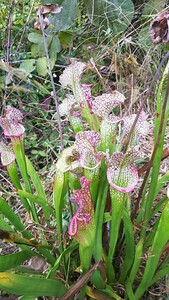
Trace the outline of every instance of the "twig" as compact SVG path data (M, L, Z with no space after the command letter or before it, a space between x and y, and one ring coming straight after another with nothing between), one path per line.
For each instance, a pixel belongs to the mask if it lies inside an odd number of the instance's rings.
M97 67L96 66L96 65L93 58L90 59L90 63L92 67L92 68L98 76L101 84L103 88L106 93L110 92L110 88L111 87L107 88L104 82L103 78L100 73Z
M15 0L11 0L10 7L8 22L7 27L8 36L7 40L6 51L6 61L9 65L10 59L10 55L11 39L11 32L12 22L13 10L15 2Z
M45 50L47 62L48 68L49 73L52 87L53 91L53 98L55 102L55 106L58 118L59 135L60 137L61 146L61 150L65 149L64 148L63 139L62 127L61 124L61 120L59 111L59 107L57 97L54 81L52 72L50 64L50 60L49 56L48 47L46 42L46 38L45 34L42 19L43 21L43 18L40 9L38 11L39 20L41 27L43 38Z
M62 300L67 300L69 299L83 288L87 283L94 272L95 270L99 270L103 278L104 278L105 274L104 274L105 272L103 264L100 260L99 262L95 263L91 269L81 278L80 278L78 282L69 288L65 295L60 298Z

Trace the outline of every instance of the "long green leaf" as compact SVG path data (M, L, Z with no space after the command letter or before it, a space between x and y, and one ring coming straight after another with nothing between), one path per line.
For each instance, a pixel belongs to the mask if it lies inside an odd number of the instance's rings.
M62 253L64 249L63 250L62 229L62 211L65 204L65 198L67 190L66 186L67 182L67 174L66 174L61 171L59 169L56 175L54 183L53 198L56 215L57 229L59 237L59 241L61 253Z
M129 281L132 286L132 284L138 271L141 261L143 253L143 240L141 239L136 246L135 255L135 256L133 264L129 277Z
M153 279L152 280L150 285L153 285L154 284L162 278L163 278L167 275L169 274L169 266L168 265L166 266L157 272Z
M70 255L74 250L78 248L78 243L75 244L70 246L63 251L57 259L54 265L50 270L47 276L47 278L53 278L54 274L55 275L61 261L62 257L66 255L67 254L69 254Z
M96 203L95 214L95 225L96 229L95 238L95 248L94 253L95 251L95 257L96 261L98 261L102 259L102 228L104 220L104 212L106 203L108 188L108 183L106 177L106 173L107 169L106 164L102 160L100 174L100 179L99 186L98 195Z
M122 300L123 300L121 297L114 292L111 286L107 285L106 284L106 288L102 290L100 291L102 291L107 295L111 297L113 298L111 299Z
M30 181L27 170L25 155L24 151L24 147L23 140L18 138L13 138L12 141L13 148L16 158L17 163L19 167L22 177L24 181L26 191L30 193L31 193L31 186ZM32 216L35 222L39 223L39 222L36 211L34 205L34 203L30 203L31 210Z
M136 291L135 296L136 300L140 298L149 286L152 280L158 265L161 256L164 248L169 239L169 200L163 210L156 233L154 239L152 246L146 265L142 280L139 286Z
M158 179L161 160L163 149L164 141L166 126L169 114L169 104L166 106L164 118L162 119L161 120L162 116L163 101L164 101L167 88L166 83L169 80L165 81L168 77L168 70L169 62L163 74L163 75L159 88L157 98L157 110L158 116L155 123L155 142L156 142L160 128L160 127L162 123L162 130L158 146L153 162L151 181L148 194L146 199L145 202L145 207L144 220L147 220L144 222L144 226L142 229L141 234L141 238L144 238L146 233L146 228L151 217L151 212L153 200L155 199L157 183L158 183Z
M115 251L118 238L119 231L121 219L122 219L123 212L125 200L126 200L127 194L125 194L113 189L110 189L111 194L112 210L112 217L110 231L110 239L108 256L106 265L107 273L108 278L109 282L113 282L115 279L115 274L113 269L112 262Z
M126 283L126 295L128 296L129 300L135 300L135 297L133 292L131 283L129 279L130 278L127 278ZM126 296L125 299L127 298Z
M126 245L125 250L125 257L121 272L120 278L119 281L120 283L124 282L125 279L129 270L130 269L134 259L135 251L134 238L133 227L129 213L126 208L125 210L124 208L123 215L124 226L125 236Z
M13 231L11 227L4 219L1 213L0 214L0 229L10 231L12 232Z
M157 195L161 190L165 184L169 182L169 171L167 171L166 174L165 174L162 176L160 178L157 183L155 197L155 199Z
M50 216L50 210L48 210L49 205L47 199L42 183L39 176L33 166L29 159L26 156L26 163L28 175L29 175L33 183L37 193L40 199L41 198L43 201L43 206L41 205L42 207L46 207L46 209L44 209L44 214L47 220Z
M35 297L31 296L24 296L18 299L22 300L36 300Z
M33 251L31 256L31 252L24 251L20 251L22 252L19 252L12 254L0 256L0 272L9 270L18 266L28 259L32 256L34 255Z
M47 212L47 215L50 215L50 213L54 215L54 211L48 203L42 198L40 197L42 196L32 194L22 190L19 190L17 191L18 195L23 196L31 201L36 203L42 207L44 211L44 213Z
M13 211L6 201L1 197L0 198L0 212L14 225L15 229L21 232L25 238L32 238L31 232L30 234L28 230L25 230L25 227L19 218Z
M0 211L13 225L17 231L20 231L24 237L29 239L33 238L32 234L27 230L23 224L18 216L13 212L11 208L5 200L1 197L0 198ZM51 253L45 249L38 249L38 251L46 257L49 263L53 264L55 263L55 259L53 255L49 254Z
M0 238L6 241L12 243L10 242L15 243L21 245L28 245L28 246L44 248L48 249L52 249L52 246L51 245L43 244L39 243L33 239L32 240L25 238L23 238L14 233L11 233L5 230L0 229Z
M151 246L154 240L155 235L158 227L159 221L159 219L157 220L156 221L147 237L146 241L144 243L144 249L145 249Z
M10 293L18 295L31 296L36 296L34 297L43 296L54 296L59 297L63 296L66 292L67 290L63 283L61 282L62 281L49 279L39 278L35 276L28 276L15 274L4 272L0 272L0 287L1 289Z
M22 189L22 188L19 177L16 163L15 162L7 166L8 173L11 180L13 184L16 189ZM26 198L25 198L21 196L20 198L22 203L27 211L30 213L30 206Z

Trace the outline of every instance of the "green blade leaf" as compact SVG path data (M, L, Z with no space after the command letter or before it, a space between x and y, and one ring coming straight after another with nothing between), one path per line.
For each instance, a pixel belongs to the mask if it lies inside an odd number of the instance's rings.
M163 278L167 275L169 274L169 266L165 266L165 267L158 271L156 275L154 277L151 283L152 286L154 284L162 278Z
M0 271L6 271L16 267L17 266L18 266L24 262L32 256L34 255L33 252L31 256L31 252L24 251L20 251L22 252L19 252L12 254L0 256Z
M11 233L7 231L0 229L0 239L2 239L6 241L7 242L14 243L18 244L31 246L36 247L46 248L50 249L53 248L49 245L39 243L35 240L31 240L24 238L21 237L14 233Z
M153 242L152 246L146 265L142 280L137 290L136 289L135 298L136 300L140 298L150 285L158 265L161 256L165 245L166 245L169 239L169 221L168 223L169 217L169 201L167 200L166 206L165 206L161 215L159 223Z
M49 213L54 214L53 211L53 210L47 202L44 202L46 201L42 198L38 196L40 195L34 195L25 191L21 190L19 190L17 191L18 195L23 196L31 201L36 203L42 207L44 211L44 212L48 217L49 215Z
M24 147L23 139L19 138L15 139L12 139L12 144L13 148L16 158L17 163L19 167L22 177L24 181L26 191L31 193L31 185L29 177L27 172L26 161ZM34 205L34 203L30 203L31 211L34 222L35 220L38 224L39 222L36 211Z
M48 219L50 216L51 208L48 203L46 195L41 181L39 176L33 166L29 159L26 156L26 160L27 170L29 175L33 183L35 188L38 195L41 200L42 205L40 204L43 208L44 206L44 213L46 218Z
M16 230L22 232L22 234L24 237L29 239L33 237L29 231L25 229L25 227L21 221L20 220L18 216L13 212L11 208L5 200L1 197L0 198L0 211L14 226ZM55 259L53 255L52 255L45 249L38 249L38 251L44 255L50 264L51 262L52 266L55 262Z
M0 227L3 231L4 230L12 232L13 231L11 227L4 219L1 213L0 215Z
M16 189L22 189L22 188L18 174L18 171L16 163L14 161L14 163L7 166L7 170L11 180L13 184ZM25 198L21 196L20 198L22 203L27 211L30 212L30 206L26 198Z
M58 230L60 246L61 248L61 252L63 252L63 248L62 231L62 211L65 204L65 198L67 191L67 174L65 174L62 172L58 170L58 171L55 178L54 184L53 197L54 205L56 213L57 230Z
M130 218L129 213L126 208L125 210L124 208L123 215L124 227L125 235L126 247L124 263L123 264L119 281L120 283L124 282L129 270L130 269L134 259L135 249L134 240L133 225Z
M26 238L32 238L31 232L30 234L29 231L25 230L25 226L23 224L20 220L18 216L13 212L11 208L5 200L1 197L0 198L0 211L14 226L18 231L22 232L23 236Z
M110 189L111 198L112 206L112 212L113 210L110 228L110 240L108 256L106 265L108 280L109 278L109 282L113 282L115 279L115 275L114 270L112 264L113 257L115 252L117 242L121 219L123 214L124 205L126 200L128 196L129 195L125 194L113 189Z
M130 273L129 280L130 284L132 285L133 282L138 271L141 261L143 254L143 240L141 240L143 239L139 240L138 244L136 245L135 256L132 268Z
M162 128L156 153L154 157L152 170L151 179L150 185L147 197L145 200L144 209L145 213L144 214L144 220L146 220L142 229L141 234L141 238L144 238L146 234L146 230L148 223L148 222L151 218L151 212L153 201L155 198L156 193L156 189L158 181L160 166L162 155L164 142L166 127L168 119L169 113L169 104L167 104L165 108L165 113L163 117L163 108L164 110L163 103L164 99L165 99L167 88L166 83L167 85L168 71L169 63L168 63L163 74L163 76L158 89L157 100L157 111L158 117L156 118L155 125L155 132L154 136L155 136L154 144L157 140L160 129L161 124L162 124Z
M47 278L52 278L54 277L59 266L61 261L62 257L68 254L70 255L72 252L78 248L78 243L77 243L75 244L74 244L65 249L60 255L57 259L54 265L50 270L47 276Z
M35 276L29 276L14 274L6 272L0 272L0 287L1 289L10 293L18 295L31 296L37 297L40 296L53 296L60 297L64 295L67 290L63 283L61 282L62 281L49 279L39 278Z

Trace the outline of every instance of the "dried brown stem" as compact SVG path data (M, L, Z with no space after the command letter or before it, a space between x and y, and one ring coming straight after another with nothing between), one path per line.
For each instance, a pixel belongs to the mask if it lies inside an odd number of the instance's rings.
M139 176L141 176L145 172L152 167L152 162L151 160L149 161L142 166L138 171ZM169 157L169 149L167 148L166 147L163 151L162 157L161 161L162 161L168 157Z
M71 287L69 289L66 293L66 294L59 299L63 300L67 300L69 299L82 289L87 283L94 272L95 270L99 269L102 275L103 279L105 275L103 274L104 272L104 267L102 261L95 263L91 269L81 278L80 278L78 282Z
M92 70L94 70L96 74L97 74L99 79L104 91L107 93L110 92L111 88L110 90L110 87L107 87L104 82L103 78L98 69L96 66L95 62L94 61L92 57L90 60L90 65L91 63Z

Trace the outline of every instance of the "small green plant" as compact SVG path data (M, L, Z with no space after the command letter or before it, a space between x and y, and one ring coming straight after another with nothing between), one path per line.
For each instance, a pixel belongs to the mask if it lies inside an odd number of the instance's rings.
M41 225L41 219L38 213L38 207L42 208L43 216L47 227L53 222L56 226L56 231L52 236L52 240L57 240L57 248L54 241L48 240L43 231L39 229L39 239L35 239L32 234L3 197L0 197L0 237L6 241L16 243L20 252L0 257L0 289L13 294L22 295L22 299L34 299L38 296L53 296L63 299L73 299L74 295L80 299L84 299L87 294L90 299L124 299L137 300L141 298L148 288L169 272L168 259L165 248L169 239L169 205L167 194L158 202L154 201L169 178L168 172L159 179L159 171L163 148L166 125L169 113L168 92L168 66L162 77L157 96L157 116L155 124L154 150L149 164L151 169L147 171L138 198L134 203L134 191L139 188L139 160L142 154L140 141L145 138L149 130L149 124L145 113L141 108L138 114L124 117L115 115L114 108L124 103L125 99L124 95L117 91L108 94L104 93L92 99L91 90L91 85L81 83L81 79L86 69L86 64L74 60L64 71L60 78L61 87L67 90L67 96L59 106L59 113L61 117L67 117L75 134L75 139L72 145L62 151L55 167L55 176L53 192L53 204L50 204L39 176L24 151L24 128L21 124L23 116L19 110L10 106L6 107L4 117L0 117L0 124L3 129L4 136L12 141L9 145L5 142L1 142L0 147L2 164L7 167L8 174L14 187L14 193L19 196L26 211L35 223ZM42 274L29 274L27 269L19 269L20 264L33 256L42 256L48 262L48 269ZM159 211L160 213L152 227L151 221ZM65 233L65 220L70 222ZM80 272L79 278L74 273L75 269ZM67 212L68 219L64 218ZM108 241L105 244L105 235Z

